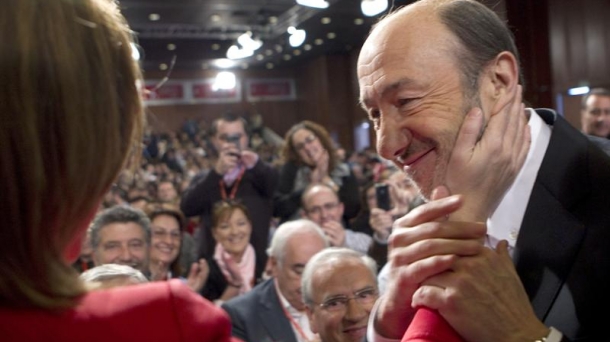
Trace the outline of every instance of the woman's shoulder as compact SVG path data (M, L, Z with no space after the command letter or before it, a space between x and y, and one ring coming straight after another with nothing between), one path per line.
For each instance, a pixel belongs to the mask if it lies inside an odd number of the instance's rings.
M93 291L85 295L77 307L60 313L51 313L41 310L30 310L18 312L6 312L7 319L4 323L11 322L11 326L0 327L0 332L11 331L8 335L18 337L22 340L41 341L50 341L47 337L52 336L51 341L77 341L85 337L89 340L104 340L125 341L129 340L176 341L229 341L231 328L228 316L220 309L194 292L179 280L172 280L165 282L156 282L97 291ZM37 331L32 331L31 327L32 321L36 321Z

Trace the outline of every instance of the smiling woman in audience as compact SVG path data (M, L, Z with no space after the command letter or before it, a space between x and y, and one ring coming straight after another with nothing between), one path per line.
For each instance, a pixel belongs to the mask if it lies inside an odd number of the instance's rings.
M210 274L202 292L202 296L215 301L219 306L223 302L250 290L255 285L255 267L256 263L254 247L249 243L252 227L247 208L242 204L233 200L217 202L214 207L212 221L212 234L216 242L215 250L213 257L208 259Z
M185 219L183 215L175 205L166 203L154 203L147 206L146 211L151 222L151 237L149 261L149 269L152 281L165 280L173 278L181 278L184 272L181 267L179 258L182 248L182 235L184 231ZM209 269L206 261L202 259L198 262L192 264L185 280L188 286L196 292L200 291L205 283L209 273Z
M279 217L282 222L292 219L297 218L301 204L302 193L309 184L324 183L338 193L340 200L344 205L344 213L343 217L346 223L358 214L360 208L358 183L349 165L339 160L336 153L336 149L326 129L317 123L306 120L291 127L285 136L285 144L282 151L284 162L281 171L278 187L274 197L274 216Z

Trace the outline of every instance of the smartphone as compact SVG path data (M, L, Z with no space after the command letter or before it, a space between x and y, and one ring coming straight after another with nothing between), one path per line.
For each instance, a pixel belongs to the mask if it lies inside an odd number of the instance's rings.
M387 211L391 209L390 197L389 190L389 186L386 184L382 184L380 183L375 185L375 189L377 205L378 208L382 209Z

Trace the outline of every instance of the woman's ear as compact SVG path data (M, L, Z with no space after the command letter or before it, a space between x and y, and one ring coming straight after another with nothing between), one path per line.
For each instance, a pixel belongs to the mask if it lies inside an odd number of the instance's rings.
M519 67L515 56L511 53L507 51L503 51L496 56L486 67L481 86L482 86L481 93L483 102L488 102L489 106L487 111L492 115L497 113L508 104L513 101L519 82Z

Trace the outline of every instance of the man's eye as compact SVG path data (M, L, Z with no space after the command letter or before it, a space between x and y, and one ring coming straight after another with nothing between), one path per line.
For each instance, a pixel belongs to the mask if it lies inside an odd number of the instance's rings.
M342 301L342 300L338 298L339 299L335 299L329 300L325 303L325 306L329 308L333 308L341 305Z
M368 114L369 114L369 119L372 121L376 121L374 120L379 119L380 115L380 111L375 109L376 110L370 110Z

